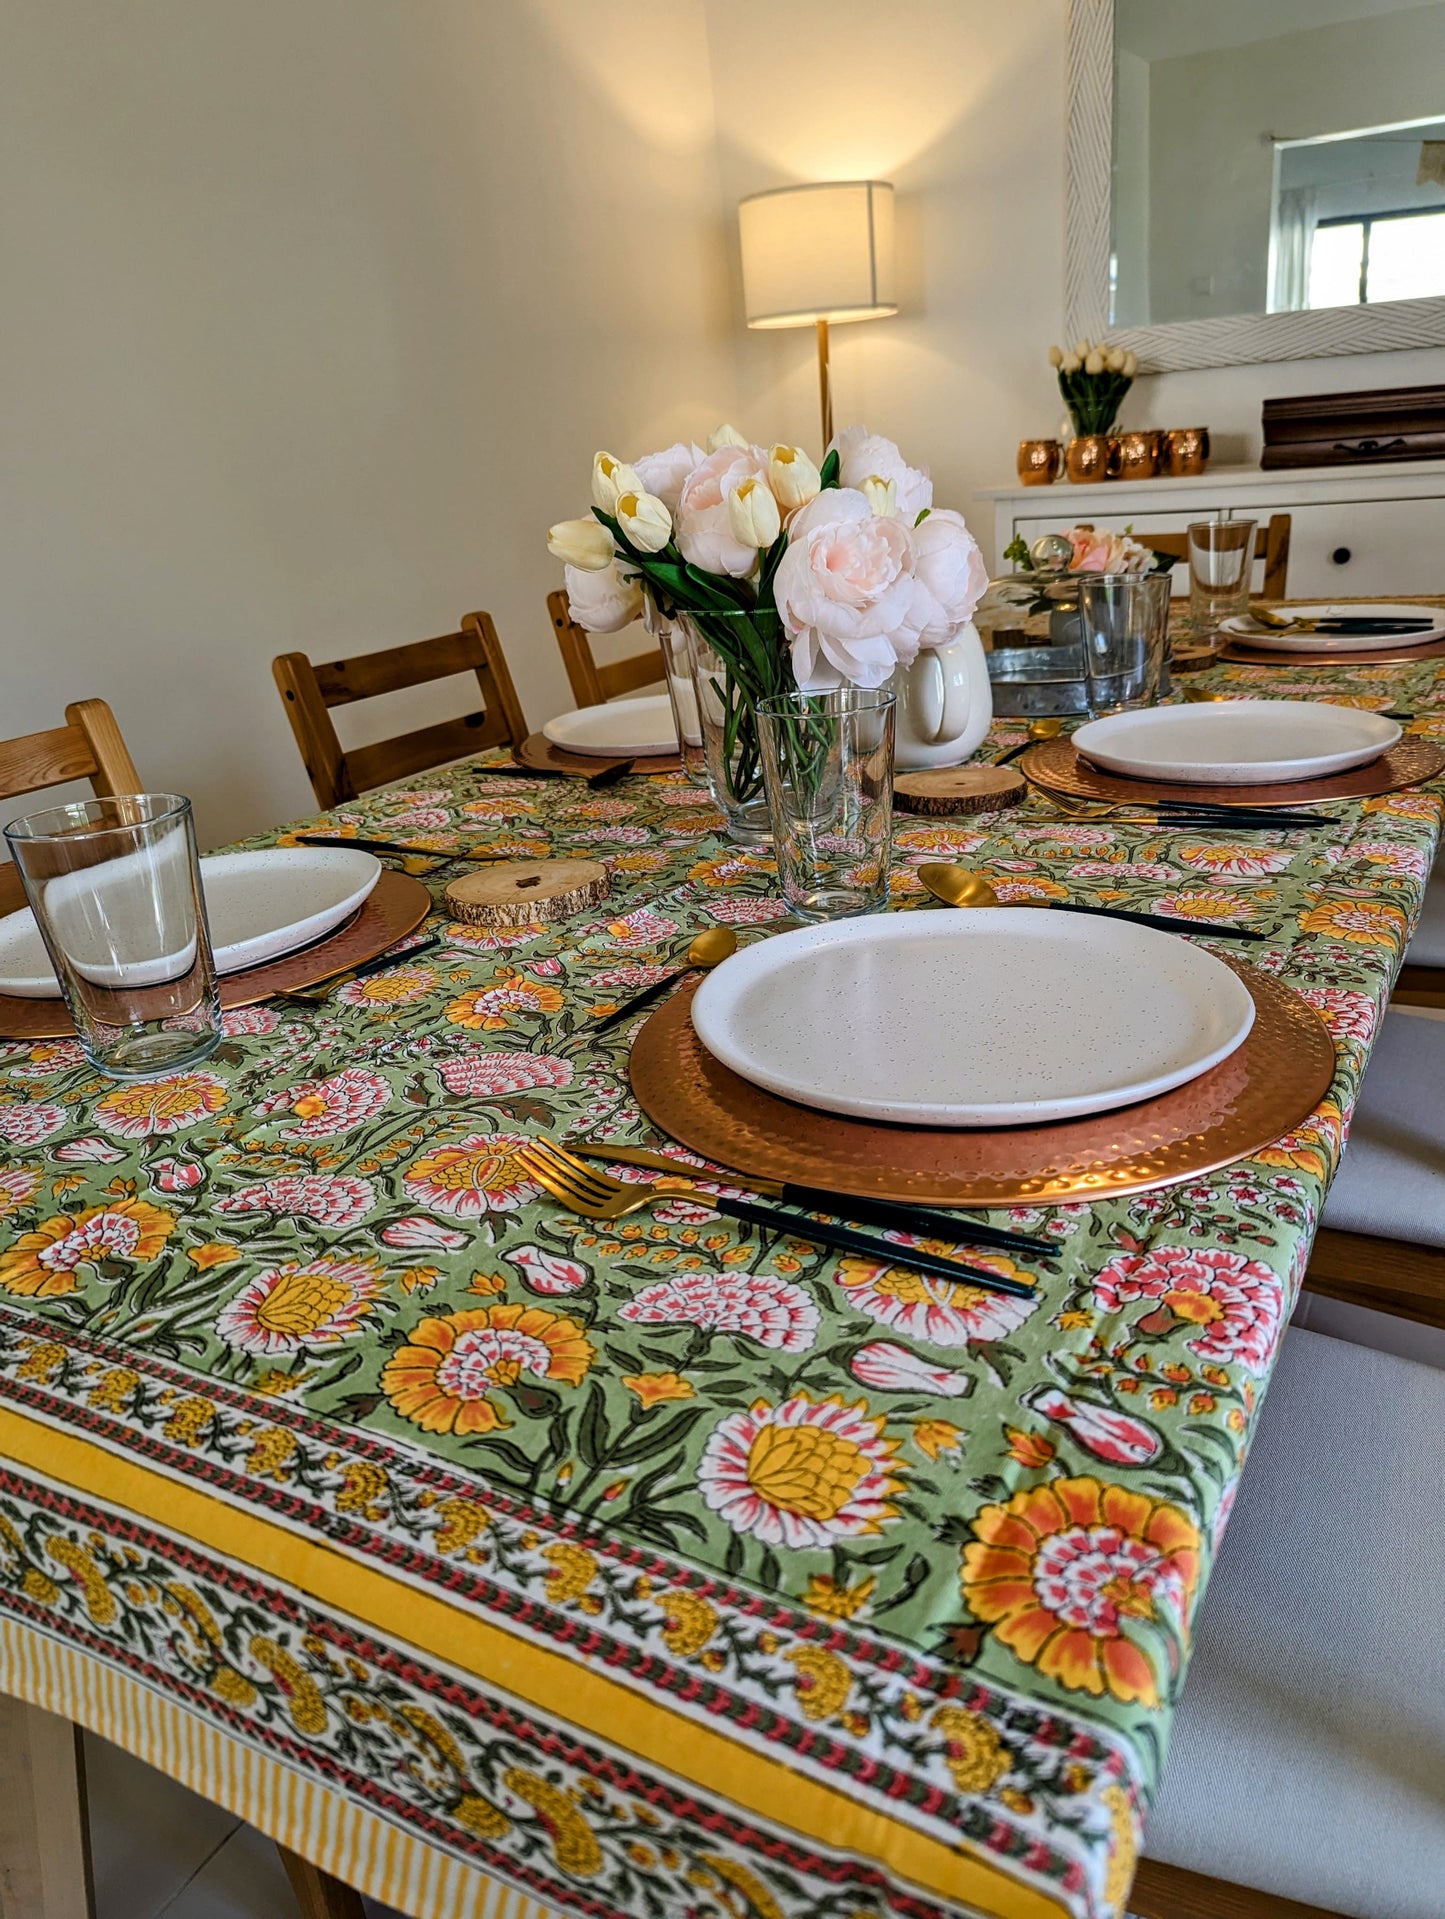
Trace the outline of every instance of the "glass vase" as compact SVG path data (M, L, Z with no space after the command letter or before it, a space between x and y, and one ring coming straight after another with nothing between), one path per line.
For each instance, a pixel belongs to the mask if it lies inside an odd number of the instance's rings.
M770 817L764 788L756 716L757 699L791 687L791 669L786 651L771 628L779 626L775 611L762 610L710 613L679 613L677 618L686 633L709 789L724 819L728 837L741 845L762 845L771 839ZM760 662L777 683L765 686L742 668L745 660Z
M664 678L679 744L679 753L687 780L700 787L707 787L708 779L696 696L694 692L687 637L680 622L663 613L649 593L644 600L644 626L659 643Z

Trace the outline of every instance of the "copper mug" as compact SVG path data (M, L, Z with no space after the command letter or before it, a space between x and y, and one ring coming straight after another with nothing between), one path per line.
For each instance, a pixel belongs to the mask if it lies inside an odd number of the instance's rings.
M1117 461L1114 476L1124 480L1142 480L1154 477L1159 470L1161 454L1159 432L1152 430L1136 430L1117 435L1114 445L1117 449Z
M1064 457L1065 467L1069 480L1076 483L1102 482L1109 477L1109 435L1098 433L1077 436L1069 442Z
M1017 473L1024 486L1050 485L1058 478L1062 464L1062 449L1057 439L1024 439L1019 444L1017 458Z
M1171 477L1197 476L1204 472L1210 455L1209 430L1203 426L1184 429L1171 429L1164 434L1166 471Z

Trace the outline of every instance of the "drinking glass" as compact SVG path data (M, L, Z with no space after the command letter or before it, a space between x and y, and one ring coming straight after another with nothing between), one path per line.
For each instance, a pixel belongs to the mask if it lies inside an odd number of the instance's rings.
M1166 655L1171 584L1168 573L1143 575L1079 574L1079 610L1088 705L1092 717L1157 704Z
M96 1068L120 1080L169 1074L207 1057L221 1037L221 1017L189 799L172 794L108 797L56 807L10 822L4 834L85 1052Z
M1189 524L1187 531L1190 575L1190 624L1197 635L1216 635L1224 619L1243 615L1248 609L1250 577L1257 523L1252 520L1213 520Z
M706 788L708 781L697 698L694 690L687 638L680 621L668 618L649 596L645 602L644 625L659 643L665 682L671 706L684 773L692 784Z
M797 917L817 922L881 910L888 898L896 697L889 689L846 688L814 695L796 692L767 699L757 707L757 721L763 771L782 892Z

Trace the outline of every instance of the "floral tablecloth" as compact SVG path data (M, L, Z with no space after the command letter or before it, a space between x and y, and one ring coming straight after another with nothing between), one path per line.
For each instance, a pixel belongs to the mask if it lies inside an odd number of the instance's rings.
M1056 1246L1047 1261L972 1254L1039 1281L1033 1304L756 1236L683 1199L604 1230L541 1199L514 1156L529 1131L649 1137L627 1087L627 1031L595 1036L596 1019L706 923L756 929L781 912L768 859L729 847L704 796L677 776L636 777L611 790L479 776L465 766L340 809L333 824L449 851L466 841L597 855L612 868L613 898L593 919L498 933L436 919L441 948L339 992L322 1012L271 1005L229 1013L223 1048L199 1070L135 1086L98 1080L72 1042L0 1046L0 1684L94 1724L203 1787L409 1911L440 1910L416 1860L449 1861L451 1900L497 1882L557 1911L656 1916L1115 1915L1122 1911L1203 1588L1380 1013L1420 902L1443 807L1434 788L1338 806L1340 828L1285 836L1167 833L1116 824L898 820L895 895L909 905L925 858L987 865L1001 894L1118 900L1266 930L1251 959L1300 989L1335 1034L1340 1069L1328 1099L1299 1131L1213 1177L1130 1200L1009 1214ZM1349 698L1414 711L1417 730L1445 732L1445 689L1428 664L1359 672L1213 671L1215 688ZM377 1816L387 1842L341 1858L325 1820L277 1811L276 1777Z

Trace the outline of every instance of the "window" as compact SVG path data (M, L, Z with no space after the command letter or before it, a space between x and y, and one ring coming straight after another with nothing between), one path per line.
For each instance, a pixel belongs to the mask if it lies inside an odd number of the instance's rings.
M1316 226L1310 250L1308 306L1318 308L1445 295L1445 210L1420 212L1406 211L1326 219Z

